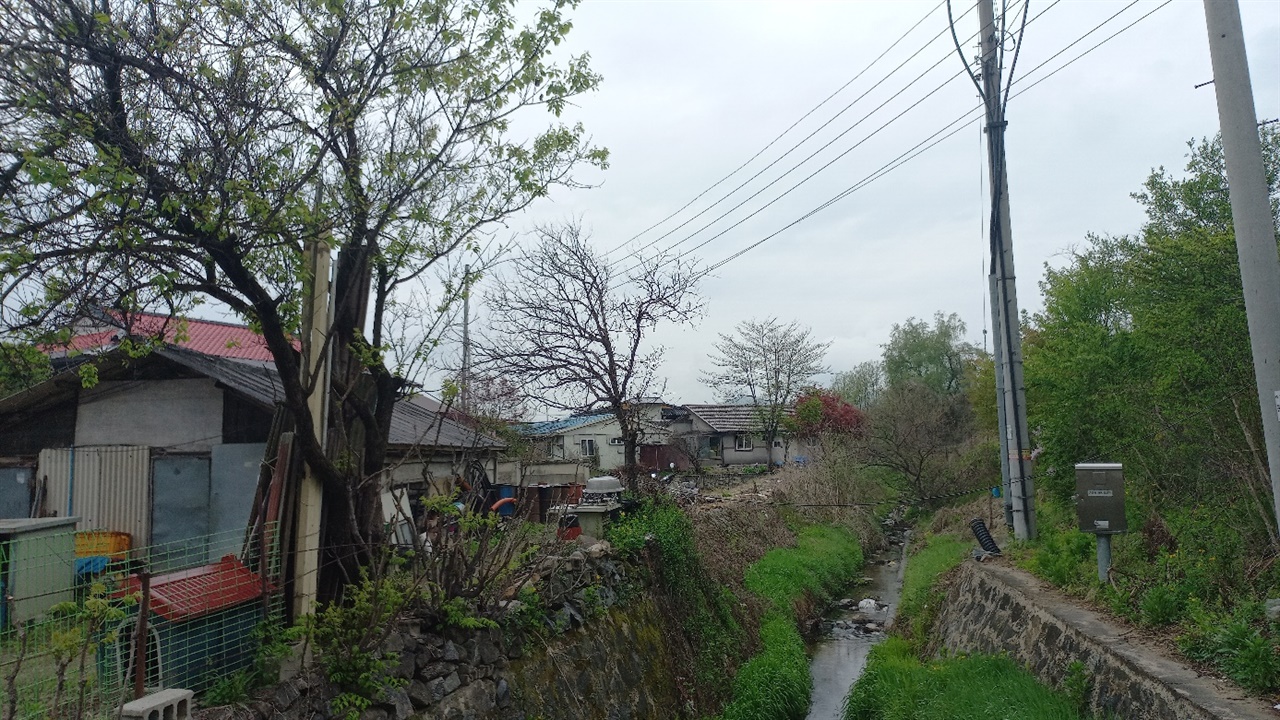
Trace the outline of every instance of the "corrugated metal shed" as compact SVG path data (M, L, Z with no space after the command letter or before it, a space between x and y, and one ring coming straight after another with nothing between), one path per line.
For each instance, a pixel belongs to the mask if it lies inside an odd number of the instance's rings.
M132 536L134 548L148 544L150 539L150 448L134 446L93 446L87 447L47 449L40 452L36 478L45 483L44 511L62 517L79 516L79 530L107 529L126 532Z

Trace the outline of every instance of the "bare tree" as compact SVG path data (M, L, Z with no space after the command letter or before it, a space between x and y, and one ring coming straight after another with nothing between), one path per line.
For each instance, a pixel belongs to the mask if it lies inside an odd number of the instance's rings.
M510 124L524 109L542 106L556 116L570 98L593 89L599 80L582 56L552 63L550 53L568 31L565 3L551 0L524 25L511 5L480 0L384 2L290 3L273 0L119 0L18 0L0 4L0 45L7 52L0 80L0 311L7 329L55 332L102 304L124 314L139 309L179 314L204 301L218 302L259 330L272 353L303 457L325 488L325 573L354 579L358 564L371 562L382 526L379 487L394 403L406 385L385 363L388 307L399 292L427 275L446 257L477 248L484 230L560 185L573 185L573 168L606 161L580 127L558 124L526 138L511 134ZM292 341L299 330L308 246L320 241L337 250L332 326L325 330L333 356L331 430L343 440L324 448L306 399L319 380L301 366Z
M577 223L537 230L538 242L515 258L513 272L499 279L487 300L491 313L491 328L478 353L489 370L509 378L552 408L575 411L604 407L614 414L621 428L627 478L632 490L636 489L637 451L642 428L636 400L656 392L663 347L646 347L646 337L660 322L687 323L699 315L702 306L695 289L699 276L691 267L661 256L642 261L626 274L618 274L591 248Z
M899 476L905 492L913 499L921 499L966 489L972 484L975 467L971 467L966 454L972 445L973 414L964 396L941 393L918 380L907 380L891 386L883 392L868 414L868 430L856 444L860 449L859 455L866 464L888 469Z
M813 339L811 330L795 322L782 325L774 317L763 320L743 321L737 325L733 334L721 334L711 361L716 370L703 373L703 381L729 402L746 398L755 407L766 448L771 448L781 429L782 424L796 398L814 376L825 371L823 359L830 344Z

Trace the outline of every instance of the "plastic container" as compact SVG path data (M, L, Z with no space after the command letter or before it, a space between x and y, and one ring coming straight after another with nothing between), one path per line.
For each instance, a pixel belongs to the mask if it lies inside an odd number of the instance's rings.
M75 556L80 557L93 557L97 556L120 557L127 553L131 548L131 537L129 533L112 531L87 531L75 533Z

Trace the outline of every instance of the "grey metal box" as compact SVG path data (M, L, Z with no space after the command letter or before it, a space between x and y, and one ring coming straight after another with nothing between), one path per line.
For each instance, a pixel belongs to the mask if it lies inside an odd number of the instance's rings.
M1123 465L1116 463L1090 463L1076 465L1076 493L1079 528L1082 532L1101 534L1123 533L1127 531L1125 512Z

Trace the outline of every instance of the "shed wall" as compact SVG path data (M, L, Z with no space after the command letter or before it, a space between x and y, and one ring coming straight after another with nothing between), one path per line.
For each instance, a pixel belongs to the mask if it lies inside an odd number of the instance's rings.
M148 544L150 537L150 448L136 446L100 446L92 447L44 449L39 456L36 478L44 484L46 494L42 509L46 514L60 517L79 516L79 530L105 529L130 533L134 547Z
M204 452L222 441L223 396L212 379L195 379L140 381L105 381L82 393L76 419L76 445L144 445L188 452Z

